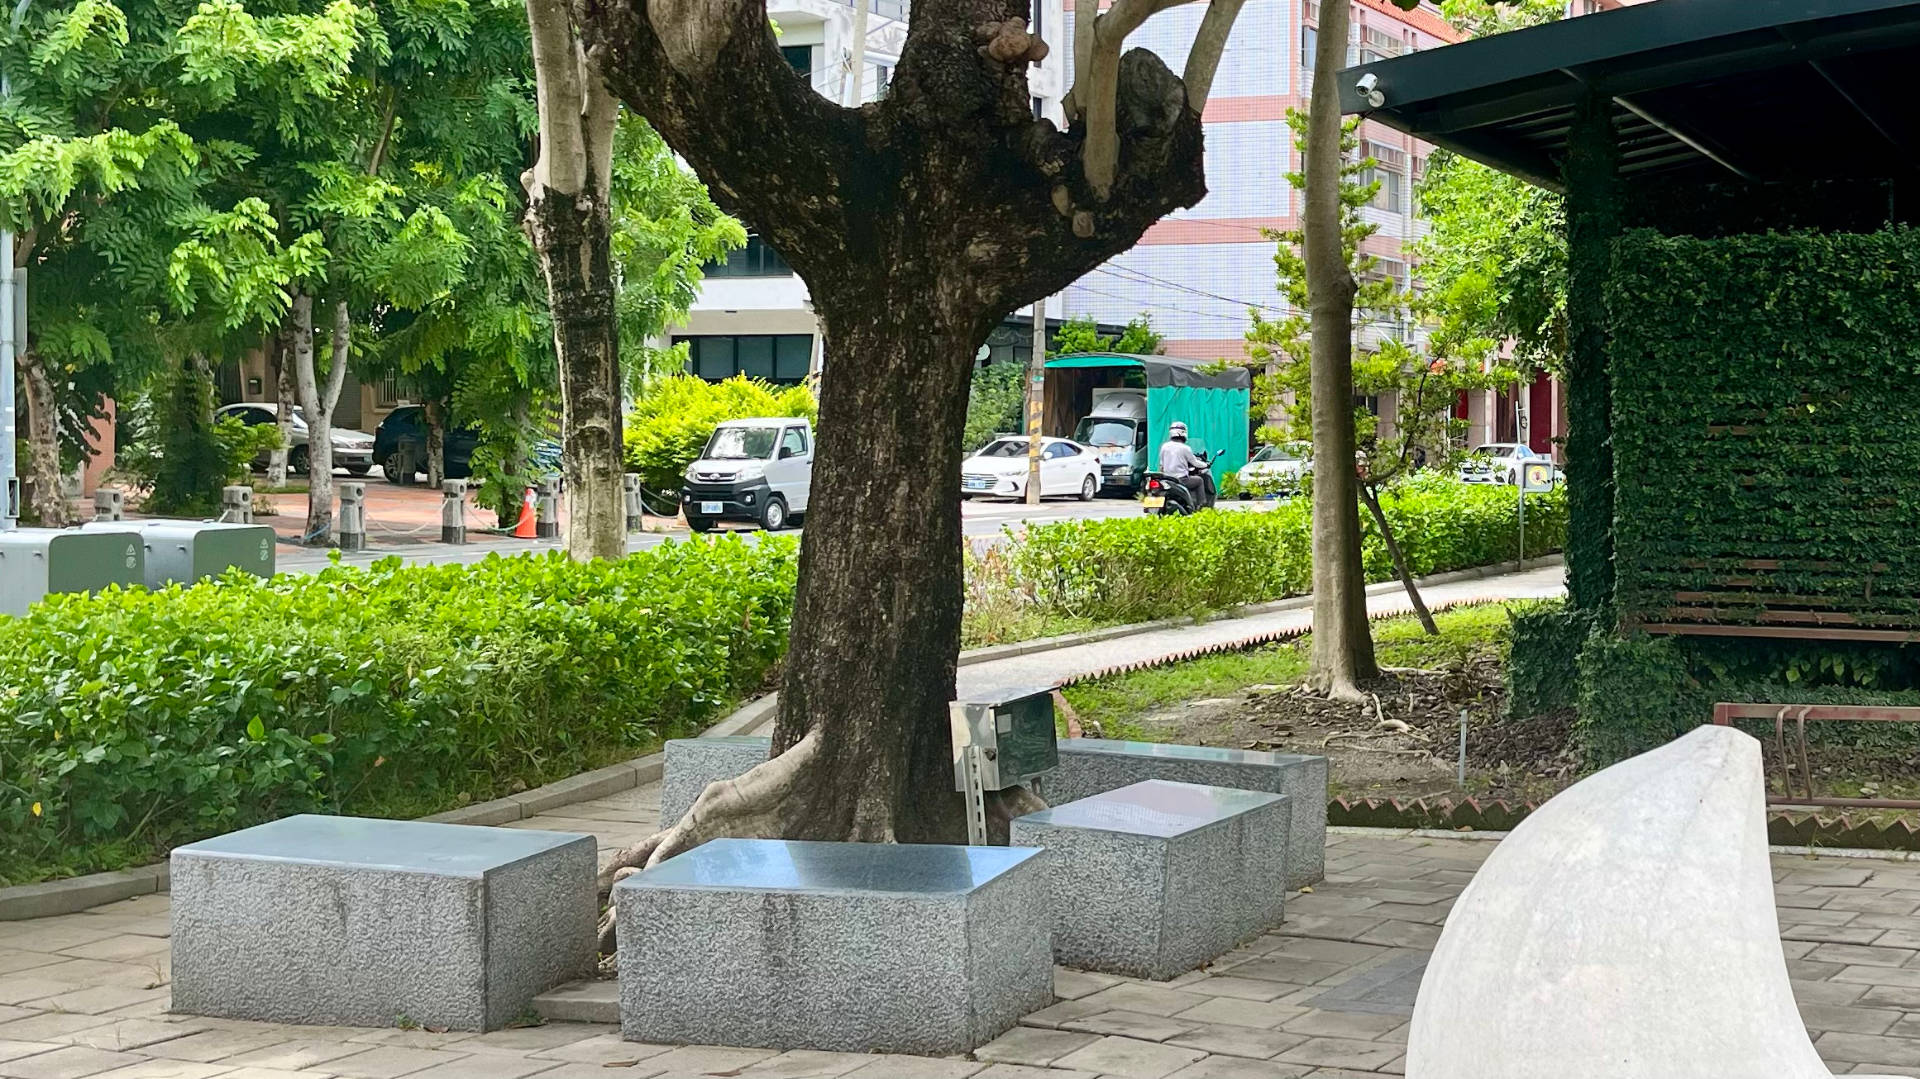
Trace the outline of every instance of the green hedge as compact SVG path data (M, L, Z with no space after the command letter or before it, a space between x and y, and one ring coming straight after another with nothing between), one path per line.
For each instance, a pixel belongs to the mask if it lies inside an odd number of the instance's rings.
M1616 242L1608 292L1613 388L1612 443L1618 480L1615 513L1617 606L1624 622L1665 621L1671 607L1714 607L1717 623L1753 622L1764 607L1807 606L1873 623L1920 626L1920 549L1913 537L1920 506L1920 411L1912 407L1914 371L1920 370L1920 306L1913 301L1920 272L1920 231L1902 227L1872 234L1765 234L1702 240L1633 232ZM1720 601L1675 594L1721 591Z
M492 797L634 755L666 737L689 731L762 683L785 649L797 560L794 539L762 536L759 543L671 544L613 563L574 564L561 557L490 559L472 566L403 566L396 560L266 581L237 576L188 588L51 598L20 619L0 619L0 696L7 704L0 736L0 884L148 859L174 844L302 811L411 816Z
M1264 511L1215 511L1183 518L1133 517L1054 523L1027 528L1005 559L1010 583L1033 609L1050 615L1104 622L1122 622L1213 611L1305 593L1311 582L1310 512L1307 499L1290 499ZM1511 561L1516 552L1517 498L1512 488L1465 484L1446 477L1423 476L1391 490L1383 499L1384 510L1416 576ZM1530 557L1560 549L1566 537L1565 495L1559 491L1529 497L1526 532ZM1365 573L1371 582L1393 577L1392 563L1369 518L1363 514Z

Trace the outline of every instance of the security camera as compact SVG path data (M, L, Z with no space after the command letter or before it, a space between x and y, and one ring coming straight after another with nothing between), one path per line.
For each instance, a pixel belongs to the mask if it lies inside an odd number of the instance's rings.
M1378 108L1384 105L1385 99L1385 94L1378 90L1378 78L1376 74L1370 72L1360 76L1356 83L1356 87L1365 102L1372 108Z

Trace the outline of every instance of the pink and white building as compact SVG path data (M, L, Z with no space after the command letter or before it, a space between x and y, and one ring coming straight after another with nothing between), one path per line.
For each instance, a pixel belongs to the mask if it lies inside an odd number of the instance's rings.
M1145 311L1165 338L1168 353L1208 360L1243 356L1251 309L1275 319L1289 310L1276 287L1275 245L1263 231L1296 228L1300 200L1285 176L1300 166L1286 118L1289 109L1303 107L1309 94L1318 30L1318 0L1247 0L1237 19L1205 111L1207 198L1153 226L1138 245L1084 277L1063 294L1065 312L1120 324ZM1361 125L1362 154L1378 159L1379 194L1361 213L1379 229L1363 248L1378 258L1377 270L1405 281L1418 275L1406 251L1427 229L1417 213L1413 192L1433 147L1375 122ZM1459 37L1430 2L1405 12L1387 0L1353 0L1347 65L1450 44ZM1182 68L1206 5L1195 2L1158 14L1130 37L1127 46L1153 49L1178 73ZM1469 421L1471 442L1515 440L1514 410L1507 394L1470 394L1456 412ZM1559 388L1544 378L1527 393L1528 441L1545 451L1565 428ZM1361 345L1391 336L1417 343L1424 335L1417 323L1363 326ZM1572 0L1570 15L1619 6L1621 0ZM1067 0L1065 56L1071 58L1072 3L1102 0ZM1393 401L1376 403L1390 419Z

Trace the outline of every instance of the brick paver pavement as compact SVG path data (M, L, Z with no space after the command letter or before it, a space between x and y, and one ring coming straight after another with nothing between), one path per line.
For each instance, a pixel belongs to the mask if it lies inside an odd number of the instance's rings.
M62 917L0 924L0 1076L9 1079L326 1079L522 1079L607 1079L683 1079L717 1074L756 1079L851 1076L861 1079L1301 1079L1338 1079L1401 1073L1411 998L1422 964L1455 897L1494 846L1494 841L1338 831L1329 837L1326 883L1290 899L1285 924L1202 970L1162 984L1058 970L1056 1002L966 1060L628 1044L609 1026L568 1022L478 1035L385 1029L317 1028L208 1019L168 1014L168 897L148 896ZM1776 855L1774 860L1783 944L1807 1025L1835 1072L1920 1073L1920 863ZM606 846L642 837L657 820L657 786L563 809L520 825L591 832Z

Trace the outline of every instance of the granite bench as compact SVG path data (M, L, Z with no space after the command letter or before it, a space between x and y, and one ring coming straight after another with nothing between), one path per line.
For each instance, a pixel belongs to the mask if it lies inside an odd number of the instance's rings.
M1155 980L1168 980L1206 963L1282 922L1291 799L1263 792L1149 780L1017 818L1010 825L1013 845L1046 848L1053 897L1055 958L1063 966Z
M1280 794L1291 800L1287 888L1296 889L1324 879L1328 763L1326 757L1117 740L1078 738L1059 741L1060 768L1044 778L1040 793L1051 805L1061 805L1146 780L1161 780Z
M535 995L593 971L596 955L596 846L592 836L347 817L300 815L177 848L171 853L172 1007L189 1014L275 1022L387 1027L404 1018L422 1025L469 1031L495 1030L527 1012Z
M665 745L660 803L660 822L662 827L669 827L678 822L706 788L715 781L736 778L769 758L772 740L762 735L669 740Z
M967 1053L1053 1001L1050 900L1044 853L1033 849L721 839L680 855L616 884L622 1034L627 1040L850 1052Z

